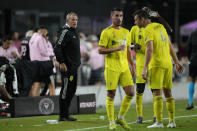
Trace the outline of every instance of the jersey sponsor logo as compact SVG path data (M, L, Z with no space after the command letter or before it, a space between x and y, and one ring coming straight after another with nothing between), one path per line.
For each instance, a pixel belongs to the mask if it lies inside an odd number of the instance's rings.
M62 45L61 44L62 42L66 33L68 30L66 29L64 30L63 30L61 35L60 36L59 41L58 39L58 44Z
M39 110L41 113L42 114L46 115L50 114L54 112L54 102L49 98L45 98L41 99L41 101L39 103Z
M112 45L116 44L115 43L115 41L112 41Z

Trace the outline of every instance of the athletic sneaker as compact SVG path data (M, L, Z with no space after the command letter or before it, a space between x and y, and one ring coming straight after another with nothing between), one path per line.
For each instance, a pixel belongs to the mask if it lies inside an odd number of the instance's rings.
M109 127L110 130L115 130L116 128L116 124L110 124Z
M188 107L187 105L186 110L189 110L194 108L193 104L188 104Z
M176 123L173 121L169 122L169 124L167 126L167 128L176 128Z
M142 124L143 119L144 118L140 116L138 117L137 118L136 123L138 124Z
M125 120L122 120L117 118L115 122L117 123L115 124L118 124L122 126L123 128L128 130L132 128L128 126Z
M148 128L164 128L163 123L157 122L156 122L152 125L146 127Z

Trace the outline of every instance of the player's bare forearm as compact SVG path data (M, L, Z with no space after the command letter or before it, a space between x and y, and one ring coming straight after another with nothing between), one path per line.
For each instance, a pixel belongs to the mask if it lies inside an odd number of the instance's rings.
M120 46L112 48L106 48L102 46L99 46L98 52L100 53L98 54L107 54L112 53L116 51L120 51L125 49L125 46L123 45Z
M183 67L180 63L175 52L170 40L169 39L170 49L170 53L172 57L175 64L176 70L180 73L182 73L184 68Z
M127 46L127 56L128 62L132 69L131 72L133 77L134 75L135 77L135 67L132 54L131 53L131 48L130 50L129 46Z
M147 72L148 66L151 60L153 51L153 41L149 41L146 45L145 59L145 63L144 68L142 72L142 77L145 81L147 78Z
M134 66L134 64L133 57L131 53L131 50L128 45L127 50L127 56L128 62L130 66Z
M176 54L172 45L171 41L169 39L170 49L170 54L173 59L173 60L175 64L179 62L178 58Z
M145 56L146 60L145 58L145 63L144 67L147 68L151 60L153 51L153 41L149 41L146 45L146 51Z

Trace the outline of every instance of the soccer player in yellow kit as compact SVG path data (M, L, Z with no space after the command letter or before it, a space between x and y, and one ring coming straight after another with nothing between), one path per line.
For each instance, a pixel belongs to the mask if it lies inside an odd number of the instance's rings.
M127 45L127 39L129 32L128 30L122 27L121 26L123 17L123 13L121 9L117 8L115 8L111 11L111 15L112 25L106 28L102 31L99 43L99 48L98 52L101 54L105 54L105 70L104 72L107 90L106 107L106 109L109 121L109 129L116 129L116 124L120 124L123 128L127 129L131 129L130 128L127 124L124 118L130 106L132 98L134 95L134 90L132 77L129 65L131 65L132 69L132 73L134 73L134 65L131 53L130 46L131 45ZM116 120L114 118L114 99L118 82L122 86L126 94L122 102L118 116Z
M183 67L181 66L175 53L172 46L165 28L161 24L157 23L152 23L147 12L142 10L139 10L134 13L134 16L135 24L139 26L140 28L143 27L145 28L144 33L145 38L144 38L146 46L145 59L144 70L143 68L142 76L145 80L148 76L148 80L149 88L152 90L154 98L154 110L156 117L156 121L153 125L146 127L149 128L163 128L162 117L163 107L162 90L164 94L166 99L166 106L168 111L169 117L169 124L166 126L169 128L175 128L176 126L174 117L175 113L175 103L171 92L172 84L172 68L171 55L177 69L180 74L183 70ZM148 71L148 75L147 77L147 73Z
M146 46L144 36L144 27L140 28L137 26L133 26L130 31L130 34L128 38L128 42L132 44L134 44L134 48L136 52L136 82L137 86L136 91L136 106L137 118L136 122L137 124L141 124L143 120L143 99L143 95L145 87L146 82L147 81L143 79L141 74L142 74L143 69L145 61L145 54ZM143 7L142 10L146 11L149 15L150 18L154 18L158 19L158 20L168 31L172 31L171 27L168 24L159 14L158 12L153 11L149 8L147 7ZM153 122L156 122L156 118L154 113ZM153 17L151 14L153 13L155 13ZM154 102L154 96L153 98L153 104Z
M141 124L143 120L143 111L142 113L143 107L143 95L145 87L146 82L147 81L143 79L141 74L142 74L143 69L145 61L145 54L146 46L144 38L144 27L140 28L137 26L133 26L130 31L130 33L128 39L128 44L134 44L135 47L134 48L136 52L136 86L137 84L136 93L136 106L137 118L136 122L137 124ZM156 121L156 119L154 116L153 121Z

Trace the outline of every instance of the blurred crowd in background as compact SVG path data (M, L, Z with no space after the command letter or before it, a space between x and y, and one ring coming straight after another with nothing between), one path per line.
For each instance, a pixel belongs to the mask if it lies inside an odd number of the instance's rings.
M87 36L83 33L81 31L79 34L80 40L81 60L81 65L79 69L78 84L82 86L93 85L103 85L104 83L104 73L103 75L104 69L104 56L99 54L98 53L98 45L99 39L96 35L92 34L91 34ZM26 49L24 50L23 44L28 38L30 42L31 37L34 33L34 31L32 30L28 30L24 36L24 34L20 34L16 31L11 32L10 35L12 40L9 44L2 41L3 37L2 35L0 39L1 43L0 46L2 49L3 44L7 44L8 48L12 50L10 55L13 55L13 57L6 57L0 49L0 56L4 56L10 60L21 59L27 59L23 57L24 53L26 53ZM47 39L49 45L48 46L49 48L52 47L52 51L56 43L57 37L58 36L54 35L52 41L49 41L48 38ZM58 68L57 66L56 82L56 86L60 86L61 82L61 76ZM49 32L47 32L45 37L47 37ZM30 45L29 48L33 48Z
M189 62L187 56L187 41L190 33L197 27L197 23L188 26L186 23L192 21L197 17L194 15L189 15L196 9L195 4L195 0L177 0L173 1L167 0L113 0L113 2L101 0L98 1L92 0L81 1L81 4L76 4L78 0L68 1L61 0L57 3L56 1L50 0L43 4L36 4L41 1L36 0L33 2L26 5L26 1L20 2L12 1L8 0L7 2L3 2L0 6L0 48L2 48L3 38L9 35L13 40L4 45L11 50L9 59L23 59L25 54L26 49L22 46L25 42L29 42L32 36L37 31L34 29L40 25L44 25L46 27L46 31L42 34L47 44L43 49L47 48L51 51L51 55L54 55L53 50L57 40L57 30L65 23L64 15L70 11L74 11L79 14L79 18L78 29L80 38L81 60L81 65L78 71L78 85L81 86L98 85L96 86L104 85L104 56L97 53L100 34L103 29L111 24L108 11L115 6L120 5L123 7L124 17L122 26L130 30L134 23L133 17L132 15L133 11L144 6L148 6L158 12L173 28L173 32L169 34L171 36L173 44L179 59L184 67L184 72L180 75L174 69L173 77L173 81L180 81L188 76L188 68ZM56 65L55 87L61 87L61 77L59 67ZM132 53L135 61L135 51L132 49ZM6 53L0 51L0 57ZM30 45L29 48L33 48ZM50 60L50 57L46 58Z
M81 65L79 69L78 85L82 86L93 85L103 85L104 83L104 56L99 54L98 53L98 48L99 36L92 34L86 35L85 33L81 32L79 34L80 40L81 60ZM12 40L9 46L9 48L14 48L12 49L16 52L14 53L12 52L13 57L8 59L18 59L16 58L23 59L22 54L23 56L24 51L21 45L24 41L26 39L29 37L29 40L32 35L33 35L34 31L33 30L29 30L24 34L19 34L19 32L15 31L11 32L10 35ZM183 76L187 76L188 74L188 62L189 62L187 58L187 37L183 37L182 42L181 44L175 43L173 44L180 61L184 67L184 74L180 75L174 70L173 80L176 81L180 81ZM48 43L50 46L48 47L54 47L56 43L57 37L56 35L52 36L53 37L49 39L48 36L49 32L45 35L47 35ZM61 78L60 73L58 68L57 67L56 84L58 87L61 83ZM136 51L132 50L132 54L134 57L134 61L135 59L135 52ZM1 44L0 46L2 46L2 40L3 36L1 34L0 38ZM51 42L50 39L51 39L53 40Z

